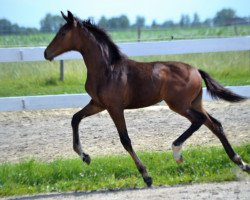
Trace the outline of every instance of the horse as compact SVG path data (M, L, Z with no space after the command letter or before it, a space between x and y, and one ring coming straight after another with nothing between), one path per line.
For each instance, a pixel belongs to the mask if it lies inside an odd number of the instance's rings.
M203 79L210 95L215 99L220 99L232 102L237 102L245 100L246 98L232 92L224 87L212 78L207 72L193 67L187 63L170 61L139 62L129 59L126 55L122 53L118 47L112 40L106 31L96 25L89 20L81 20L68 11L67 16L62 11L61 13L66 22L59 30L54 38L45 50L44 55L45 59L51 61L57 56L65 52L72 51L78 51L82 56L87 68L87 79L85 85L86 92L90 95L91 99L89 103L82 109L73 115L71 123L73 134L73 149L79 155L83 162L90 164L91 160L90 156L83 150L80 142L78 129L80 121L85 118L105 110L107 110L117 129L122 144L125 149L130 155L134 161L137 168L148 187L152 186L152 179L149 175L147 169L137 155L132 146L128 133L124 116L124 110L146 107L157 103L164 100L171 110L188 119L191 123L190 127L172 143L173 156L177 163L183 163L183 158L181 152L182 145L189 137L203 125L204 125L214 133L221 142L229 158L245 172L250 173L250 165L246 164L234 150L228 140L219 121L210 115L204 108L202 104L202 81Z

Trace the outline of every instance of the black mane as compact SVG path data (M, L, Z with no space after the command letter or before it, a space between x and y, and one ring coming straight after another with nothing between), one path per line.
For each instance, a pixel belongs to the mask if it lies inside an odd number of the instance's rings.
M114 64L118 61L125 57L120 51L118 46L114 43L106 31L94 24L89 20L82 21L78 19L76 19L78 23L79 23L84 27L93 35L96 40L97 43L100 47L105 55L103 55L107 64L109 65L113 65Z

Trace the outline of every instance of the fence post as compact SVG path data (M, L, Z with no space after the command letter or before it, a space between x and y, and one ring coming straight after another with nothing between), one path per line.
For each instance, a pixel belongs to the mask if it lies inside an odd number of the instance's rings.
M249 71L250 69L250 50L248 51L249 53Z
M60 81L64 81L64 61L62 60L60 60Z
M141 40L141 27L139 25L137 28L137 41L140 42Z

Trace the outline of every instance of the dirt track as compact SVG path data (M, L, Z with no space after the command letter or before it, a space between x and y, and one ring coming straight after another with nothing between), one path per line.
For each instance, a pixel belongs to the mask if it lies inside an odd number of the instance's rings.
M64 109L62 110L24 111L20 112L0 112L0 163L8 161L14 162L30 157L42 160L51 160L60 157L77 157L72 148L72 133L70 124L72 115L80 109ZM190 126L189 122L184 118L169 110L167 106L154 106L145 109L131 110L125 112L128 130L130 136L135 150L169 150L173 141ZM102 113L92 116L83 120L80 126L80 132L82 145L86 152L92 155L126 153L121 144L115 127L107 112ZM222 102L206 102L205 107L210 114L222 122L226 133L232 144L238 144L244 142L250 142L250 100L244 102L235 104ZM185 143L185 146L190 145L216 145L220 144L218 140L205 126L198 131Z
M28 158L34 158L47 161L60 157L77 157L72 148L72 136L70 124L72 115L79 109L65 109L61 110L10 112L0 112L0 163L8 161L13 162ZM103 200L128 200L133 199L142 200L189 199L249 199L250 193L250 179L245 173L238 176L241 181L237 182L203 184L189 185L170 187L165 187L137 190L130 190L111 192L78 193L50 194L16 198L19 199L79 199L92 200L96 199ZM126 117L128 130L134 146L136 150L169 150L171 146L172 141L180 135L189 126L189 122L185 119L169 110L166 106L156 106L148 108L136 110L126 111ZM84 119L80 127L81 138L84 149L91 155L126 153L121 145L115 128L109 116L105 111L94 116ZM250 142L250 100L241 103L233 104L222 102L206 102L205 106L210 114L221 121L229 139L233 145L239 144L243 142ZM186 145L220 145L218 140L205 126L198 131L186 142Z

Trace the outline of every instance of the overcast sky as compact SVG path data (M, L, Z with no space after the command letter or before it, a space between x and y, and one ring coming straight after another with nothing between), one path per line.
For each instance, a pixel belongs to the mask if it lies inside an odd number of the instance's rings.
M199 14L201 20L208 18L214 17L217 11L223 8L233 8L238 16L250 16L250 0L87 0L13 0L1 0L0 13L0 19L4 18L9 20L13 23L17 23L19 25L27 27L40 27L40 20L48 13L55 15L59 15L61 11L67 12L69 10L83 20L93 16L96 22L100 19L101 16L105 16L108 18L124 14L127 15L131 23L135 23L136 16L144 16L146 20L146 24L150 25L154 19L157 23L161 23L167 20L174 20L175 22L179 22L181 14L189 14L191 18L195 12Z

